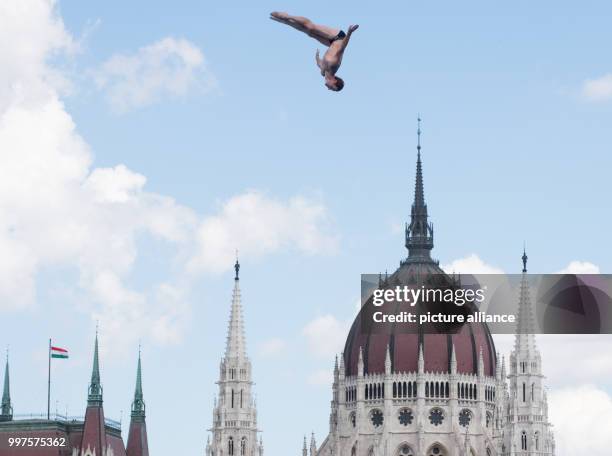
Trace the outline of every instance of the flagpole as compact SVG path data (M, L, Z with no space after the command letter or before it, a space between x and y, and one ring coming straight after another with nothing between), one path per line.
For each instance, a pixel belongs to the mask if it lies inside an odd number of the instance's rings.
M50 420L50 399L51 379L51 339L49 339L48 360L48 408L47 419Z

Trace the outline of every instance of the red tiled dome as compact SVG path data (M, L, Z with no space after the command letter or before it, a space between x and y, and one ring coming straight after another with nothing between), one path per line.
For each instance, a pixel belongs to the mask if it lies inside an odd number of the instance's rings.
M418 368L419 344L423 344L425 372L449 372L453 344L455 349L458 373L477 374L479 353L482 349L484 365L484 375L495 376L496 364L496 355L495 346L488 327L483 323L466 323L455 333L431 333L418 324L402 323L402 328L397 324L380 324L375 330L362 324L362 319L367 303L355 320L350 331L345 345L344 356L346 375L355 377L358 373L359 352L362 348L365 373L385 373L386 348L389 346L393 372L416 372ZM388 280L388 284L426 283L428 277L446 278L450 284L452 279L445 274L433 260L406 261ZM410 308L408 303L397 303L398 311L410 311L418 313L424 311L420 305Z

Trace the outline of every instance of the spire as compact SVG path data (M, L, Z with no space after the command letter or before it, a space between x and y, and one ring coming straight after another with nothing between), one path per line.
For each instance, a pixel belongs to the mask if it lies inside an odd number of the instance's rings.
M409 225L406 225L405 234L405 245L409 252L408 256L409 260L416 261L431 261L430 251L433 249L433 225L428 222L428 217L427 206L425 202L421 155L421 129L420 124L421 120L419 116L418 120L417 137L417 157L414 200L411 210L411 220Z
M518 312L517 319L517 329L515 337L515 350L518 354L519 351L535 352L536 348L535 339L535 318L531 302L529 284L527 278L527 256L525 248L522 256L523 268L519 296Z
M451 368L450 370L452 375L457 373L457 360L455 347L454 343L452 343L451 354L451 364L450 362Z
M98 331L96 327L96 332L92 373L88 393L88 400L83 427L82 440L80 444L81 451L80 454L89 454L102 455L107 447L107 438L105 430L105 423L103 407L103 389L100 381L98 339Z
M480 377L484 376L484 366L483 349L481 345L479 352L478 365L477 369L478 373L479 378Z
M9 361L8 350L7 348L6 358L6 362L4 378L4 382L2 399L0 411L0 421L10 421L12 418L13 412L10 395L10 386L9 365Z
M418 373L422 374L423 373L425 372L425 367L423 345L420 341L419 343L419 347L418 366Z
M363 356L363 349L361 346L359 350L358 365L358 376L363 377L365 373L364 359Z
M145 418L145 405L143 395L142 382L141 359L141 354L139 348L139 353L137 367L136 383L135 390L134 399L132 404L131 417L134 418Z
M385 374L391 374L392 368L392 364L390 352L390 346L391 345L387 344L385 360Z
M237 258L234 266L235 272L235 278L232 302L230 318L228 329L225 358L246 358L246 344L245 340L243 318L242 314L241 295L239 285L239 275L240 265Z
M148 447L148 441L145 418L145 405L143 397L142 382L141 353L139 346L139 351L137 367L136 384L134 397L134 401L132 402L131 417L127 446L126 451L127 456L149 456Z
M315 436L313 431L311 435L310 450L310 456L316 456L317 449Z
M94 405L101 405L103 400L101 382L100 378L99 363L98 336L98 329L96 328L95 344L94 351L94 355L91 379L90 386L89 385L88 404L89 406Z

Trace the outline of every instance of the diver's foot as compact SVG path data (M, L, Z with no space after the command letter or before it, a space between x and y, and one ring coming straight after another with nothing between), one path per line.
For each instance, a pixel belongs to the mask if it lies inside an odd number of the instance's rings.
M359 25L357 24L355 25L350 25L348 31L352 33L352 32L356 31L359 27Z
M270 18L274 20L276 20L280 22L285 22L289 20L290 16L288 13L284 12L279 12L275 11L270 14Z

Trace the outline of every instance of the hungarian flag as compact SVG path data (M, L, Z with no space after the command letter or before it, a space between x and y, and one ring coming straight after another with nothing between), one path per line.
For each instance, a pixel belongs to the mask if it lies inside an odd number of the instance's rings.
M68 352L67 350L62 348L51 346L50 350L50 354L51 358L55 358L66 359L69 357Z

